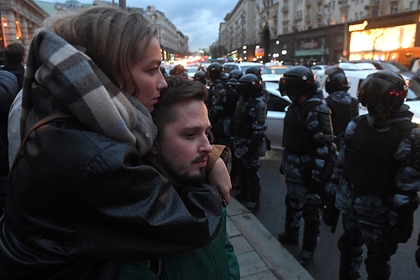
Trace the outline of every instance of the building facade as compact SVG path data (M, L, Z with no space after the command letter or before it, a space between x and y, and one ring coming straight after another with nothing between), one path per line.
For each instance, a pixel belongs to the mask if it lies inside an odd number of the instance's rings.
M10 43L17 41L22 43L28 52L30 43L36 31L44 25L44 21L52 17L65 13L76 11L94 5L116 5L112 2L99 0L92 1L92 4L82 4L78 1L74 0L69 0L62 3L57 2L53 3L45 1L21 0L0 0L0 16L1 20L0 41L0 48L2 49ZM188 37L183 35L165 15L153 6L148 6L146 9L126 7L130 10L136 10L142 14L156 25L158 33L157 35L162 48L162 58L165 60L171 60L178 56L184 56L189 53L188 44Z
M157 28L158 32L157 36L161 46L162 59L167 61L176 59L178 57L182 57L188 54L188 37L184 36L182 32L178 31L174 24L164 15L164 13L158 10L152 5L147 7L144 12L145 18L149 20L155 24Z
M28 52L29 46L36 30L42 26L44 21L49 15L41 7L31 0L0 0L0 16L1 20L0 41L0 48L4 49L4 47L13 42L19 42L23 44Z
M254 26L254 34L251 40L255 47L252 51L248 48L247 60L280 61L287 63L296 64L302 61L314 63L335 63L343 60L368 58L383 59L386 52L395 48L404 47L420 46L418 34L420 17L420 1L404 0L251 0L239 0L233 11L226 16L224 24L219 27L219 44L224 44L225 48L222 56L231 57L234 51L240 48L238 39L228 37L233 36L232 30L238 30L242 27L231 28L237 21L231 14L246 7L248 12L255 15L249 16L245 19L251 18L251 22ZM245 28L247 33L253 28ZM221 47L213 47L221 50ZM254 9L250 8L254 4Z

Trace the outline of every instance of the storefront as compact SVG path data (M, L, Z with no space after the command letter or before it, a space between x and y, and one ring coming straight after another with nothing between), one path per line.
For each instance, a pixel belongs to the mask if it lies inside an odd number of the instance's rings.
M378 18L372 18L357 22L353 22L348 26L349 38L349 60L356 60L365 59L386 60L387 58L387 54L392 50L402 48L408 48L416 46L420 46L420 40L418 40L420 13L417 11L408 13L392 15Z
M338 24L336 25L326 26L315 29L311 29L298 32L293 32L279 36L276 40L280 50L278 60L291 64L298 64L302 62L308 63L327 64L336 63L342 59L342 53L344 45L344 24Z

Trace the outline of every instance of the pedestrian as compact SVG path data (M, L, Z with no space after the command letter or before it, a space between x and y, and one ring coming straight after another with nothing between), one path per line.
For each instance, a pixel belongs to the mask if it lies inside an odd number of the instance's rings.
M333 142L334 138L331 121L329 108L323 103L321 99L316 97L317 87L314 76L311 70L305 66L296 66L285 71L279 82L279 88L282 95L286 95L291 99L292 103L286 113L284 123L283 145L284 149L282 153L280 172L285 175L287 191L285 199L286 209L285 230L279 234L278 239L282 244L297 244L299 240L299 233L302 217L305 223L302 248L297 258L302 265L308 264L312 261L320 235L320 207L321 203L320 196L324 182L331 176L332 166L331 162L336 151Z
M252 212L258 210L260 206L260 194L261 190L259 169L260 167L260 158L264 156L267 148L265 138L265 132L267 128L266 121L266 105L261 81L255 74L245 74L239 80L236 86L236 93L240 96L235 109L232 128L234 157L238 158L234 161L240 163L241 175L238 176L243 179L240 193L235 197L240 201L248 200L247 208Z
M6 198L8 189L8 175L9 171L8 154L8 138L7 134L8 120L8 113L11 105L17 93L18 88L18 84L16 76L10 72L4 70L0 70L0 137L0 218L3 214L6 202Z
M185 68L182 64L178 64L176 65L170 70L169 75L174 75L183 76L187 76Z
M4 50L4 57L6 62L4 66L1 67L2 71L3 69L12 73L17 77L18 83L18 92L22 89L25 70L24 66L25 62L25 48L20 42L14 42L6 46Z
M344 231L338 242L338 248L341 254L339 275L340 279L356 279L360 277L359 270L363 260L363 245L367 246L367 256L365 263L369 279L389 279L391 274L390 259L395 253L399 243L406 243L412 234L413 222L413 211L418 208L419 200L417 193L420 189L420 157L419 153L420 141L420 130L417 124L411 122L413 114L404 103L407 96L408 88L404 78L400 74L390 70L380 70L367 76L360 85L358 92L358 101L368 109L368 113L353 119L348 125L345 132L344 144L339 155L339 166L342 170L342 175L338 185L335 205L342 213Z
M327 98L325 98L325 102L331 111L331 117L336 146L338 151L339 151L344 139L344 133L347 126L351 120L359 115L359 103L357 99L351 96L348 92L349 89L348 80L343 70L336 66L328 66L325 71L326 78L325 85L325 89L328 94ZM340 177L340 169L335 167L330 181L326 183L322 196L322 200L324 207L323 216L324 222L331 227L336 221L332 221L340 216L334 206L335 202L335 194L337 187L338 180ZM333 161L336 162L337 158Z
M177 252L194 249L206 245L218 234L221 218L221 208L215 207L218 197L213 187L203 188L188 184L180 192L154 168L143 163L143 156L150 151L157 132L150 115L159 99L160 91L168 86L159 69L161 55L155 27L144 19L141 14L124 10L118 7L95 6L55 18L34 37L29 50L22 98L21 127L22 143L11 168L9 192L5 212L0 223L0 279L115 279L120 265L123 261L161 257ZM229 202L230 179L223 160L219 158L216 146L211 153L207 165L210 183L220 188L221 195Z
M167 78L168 88L161 91L161 97L152 114L153 119L158 129L158 135L147 158L147 163L150 164L182 190L184 184L200 184L206 182L204 166L212 147L207 136L211 128L204 102L208 94L206 88L201 84L180 76L172 76ZM239 265L232 245L229 240L226 230L226 207L220 203L219 207L223 209L223 218L221 228L217 236L210 244L198 249L172 254L160 260L161 266L158 279L185 280L207 279L212 280L239 280ZM141 261L124 263L120 269L119 278L124 279L146 279L143 274L145 270L150 272Z

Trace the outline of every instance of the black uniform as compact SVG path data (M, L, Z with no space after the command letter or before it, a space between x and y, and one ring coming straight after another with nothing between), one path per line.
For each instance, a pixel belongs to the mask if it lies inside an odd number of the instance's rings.
M240 97L237 103L234 115L233 124L233 155L239 165L239 178L243 178L241 193L236 197L240 200L249 199L247 207L250 211L258 210L259 206L260 191L261 191L259 170L260 164L260 157L265 156L266 150L265 134L264 133L267 127L265 122L266 120L266 105L265 98L262 92L262 88L259 78L253 74L246 74L240 78L236 88Z
M418 207L418 197L417 193L420 189L420 130L417 124L411 122L412 115L407 105L403 104L407 93L407 88L404 78L397 73L389 70L382 70L368 76L362 83L359 92L359 102L368 108L369 114L360 116L350 122L345 133L344 144L339 155L339 166L342 170L342 176L337 189L335 206L342 212L344 233L339 239L338 246L341 254L340 263L340 279L359 279L359 270L363 260L363 245L367 246L368 251L365 263L368 274L368 279L389 279L391 273L390 258L396 251L399 243L405 243L411 235L412 231L414 210Z

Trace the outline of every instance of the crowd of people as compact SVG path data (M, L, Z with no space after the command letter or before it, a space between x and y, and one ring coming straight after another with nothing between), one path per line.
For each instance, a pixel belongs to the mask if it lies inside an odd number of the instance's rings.
M57 17L36 33L28 51L18 42L8 45L4 51L5 64L0 71L1 122L0 129L0 216L0 279L240 279L239 264L226 230L226 207L230 202L231 187L240 191L236 196L252 212L259 211L261 204L260 161L271 147L265 134L268 96L259 66L224 74L223 66L217 62L197 71L193 78L188 78L182 65L167 72L161 65L161 56L156 27L143 18L141 14L116 7L95 6L80 11ZM390 279L390 259L400 243L406 242L413 232L413 215L419 204L420 176L420 127L411 121L413 115L405 104L407 85L403 77L386 69L369 75L359 87L358 100L347 93L349 86L344 71L336 66L327 67L325 88L329 97L321 98L314 74L307 66L299 65L287 70L279 82L279 91L293 102L286 112L280 171L285 177L287 193L284 199L286 206L284 230L278 236L279 243L298 244L301 225L304 220L302 249L296 259L304 266L312 261L319 241L321 222L334 228L341 212L344 230L337 245L340 255L339 279L358 279L363 257L362 245L367 247L366 269L370 279ZM359 116L359 102L368 109L368 114ZM420 249L415 258L420 268Z

